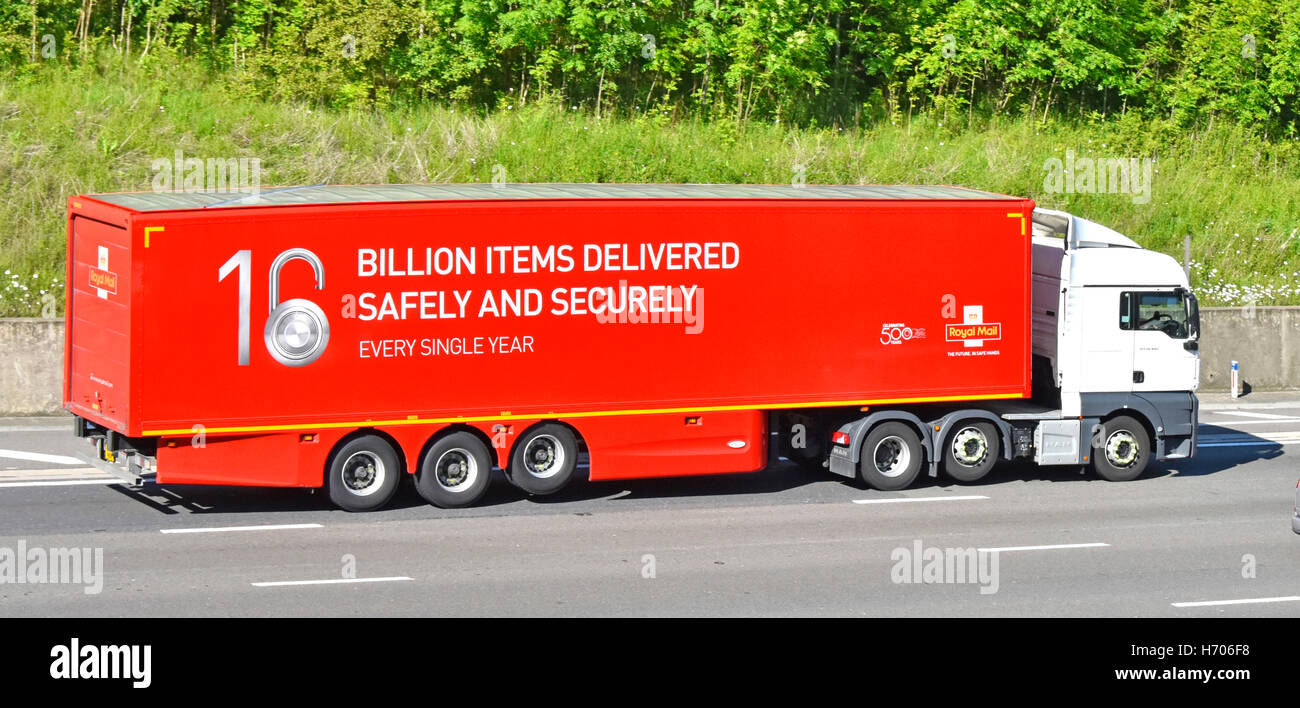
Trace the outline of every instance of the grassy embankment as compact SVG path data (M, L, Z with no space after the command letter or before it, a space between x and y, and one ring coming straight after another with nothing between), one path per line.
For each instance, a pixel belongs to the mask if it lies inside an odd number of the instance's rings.
M61 311L65 200L70 194L151 189L154 159L172 157L178 148L188 157L259 157L263 187L288 184L491 181L495 164L504 167L508 181L790 183L801 165L808 183L956 184L1035 198L1040 206L1065 209L1129 234L1145 246L1182 257L1184 235L1191 234L1195 284L1205 304L1300 304L1300 141L1267 142L1229 124L1198 133L1133 118L1082 123L1003 116L946 124L936 115L879 123L859 130L797 129L770 123L709 122L684 117L625 115L603 118L544 101L485 114L454 106L426 105L396 108L382 113L342 112L258 101L184 63L167 69L46 69L0 81L0 316L40 315L43 292ZM1068 150L1078 157L1155 158L1148 202L1139 195L1051 193L1045 183L1050 158L1065 159Z

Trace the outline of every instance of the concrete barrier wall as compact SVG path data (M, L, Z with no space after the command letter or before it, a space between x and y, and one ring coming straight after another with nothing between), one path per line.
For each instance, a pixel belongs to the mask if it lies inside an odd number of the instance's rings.
M1254 391L1300 389L1300 307L1258 307L1251 311L1240 308L1206 308L1202 310L1201 365L1201 389L1208 391L1226 391L1229 385L1230 361L1239 361L1242 378ZM63 332L63 321L59 319L0 318L0 417L61 413Z
M1204 308L1201 314L1202 326L1201 349L1201 389L1208 391L1225 391L1229 389L1231 360L1239 361L1241 380L1257 391L1300 389L1300 307L1285 307L1223 308Z
M15 416L51 414L61 412L64 326L63 319L24 318L0 318L0 416Z

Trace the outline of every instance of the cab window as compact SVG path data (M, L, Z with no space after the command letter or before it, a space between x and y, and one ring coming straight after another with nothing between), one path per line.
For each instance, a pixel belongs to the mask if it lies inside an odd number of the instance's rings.
M1162 332L1171 338L1186 339L1189 331L1187 317L1188 308L1182 292L1123 292L1120 299L1120 328L1124 330L1149 331Z

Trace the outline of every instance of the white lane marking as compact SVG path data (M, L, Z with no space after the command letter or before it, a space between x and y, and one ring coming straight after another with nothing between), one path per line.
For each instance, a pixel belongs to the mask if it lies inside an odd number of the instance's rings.
M248 526L220 527L185 528L175 529L161 529L160 533L166 534L205 533L222 532L237 532L317 528L323 528L320 523L302 523L300 524L264 525Z
M1268 445L1279 445L1300 443L1300 432L1286 431L1282 432L1268 432L1257 434L1246 433L1202 435L1198 439L1197 447L1253 446Z
M1181 608L1247 604L1300 601L1300 596L1286 596L1284 597L1259 598L1228 600L1185 602L1179 602L1171 603L1172 606Z
M1206 426L1235 428L1237 426L1279 424L1300 421L1300 417L1288 417L1288 418L1273 420L1235 420L1209 421L1201 420L1199 427L1206 427Z
M76 479L107 478L111 476L94 467L84 466L85 467L23 468L13 467L0 472L0 481L16 481L50 479Z
M1206 411L1245 410L1276 409L1291 408L1289 409L1300 408L1300 400L1294 401L1279 401L1267 403L1203 403L1199 405L1200 410Z
M1230 447L1245 446L1282 445L1300 443L1300 440L1288 441L1265 440L1261 440L1241 442L1213 443L1207 444L1202 444L1198 443L1197 448L1203 448Z
M0 457L28 461L41 462L53 464L78 465L86 465L85 461L74 457L4 449L0 449Z
M0 483L0 488L37 487L60 486L89 485L101 485L126 484L126 482L116 478L106 477L102 479L86 480L51 480L19 482L4 482Z
M12 425L0 426L0 433L35 432L71 432L72 428L70 424L62 425Z
M1198 436L1198 440L1204 440L1212 442L1238 441L1243 440L1261 439L1277 441L1287 441L1300 440L1300 431L1263 431L1256 433L1241 431L1234 432L1205 434Z
M987 499L990 497L978 495L967 495L964 496L922 497L900 498L868 499L859 499L851 500L855 504L873 504L934 501L973 500Z
M1215 441L1203 443L1198 441L1197 448L1256 446L1278 445L1295 444L1300 443L1300 439L1282 439L1259 437L1254 438L1250 438L1220 441Z
M394 581L407 581L413 579L405 576L395 576L393 577L339 579L288 581L254 582L250 584L256 587L267 587L313 585L356 583L389 582Z
M1282 415L1278 414L1263 413L1244 411L1218 411L1219 415L1239 416L1251 418L1270 419L1270 420L1289 419L1293 418L1293 416Z
M1004 547L996 548L978 548L978 552L1002 552L1047 550L1109 547L1110 544L1097 542L1098 543L1066 544L1045 545L1033 546Z

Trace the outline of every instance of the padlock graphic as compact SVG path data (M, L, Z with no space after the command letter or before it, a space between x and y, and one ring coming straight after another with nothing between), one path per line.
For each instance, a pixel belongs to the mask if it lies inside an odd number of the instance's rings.
M324 351L329 339L329 324L326 316L319 306L307 299L292 299L279 302L279 284L281 269L292 260L304 260L313 267L317 291L324 288L324 267L319 258L309 250L302 248L291 248L279 254L272 263L269 274L269 316L264 329L265 344L272 357L286 366L303 366L316 360Z

